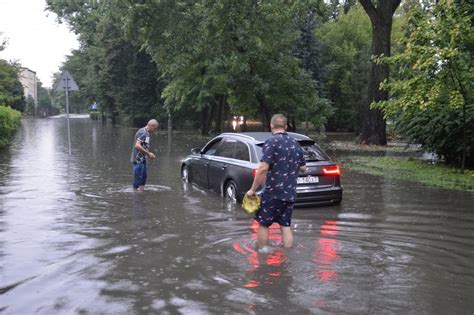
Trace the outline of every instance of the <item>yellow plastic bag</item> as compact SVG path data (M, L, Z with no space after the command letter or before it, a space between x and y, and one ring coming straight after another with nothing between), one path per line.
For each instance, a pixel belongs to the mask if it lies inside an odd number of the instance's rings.
M260 201L260 197L257 195L256 195L253 197L249 197L248 195L244 195L242 202L242 205L245 211L249 214L254 214L259 209L261 200Z

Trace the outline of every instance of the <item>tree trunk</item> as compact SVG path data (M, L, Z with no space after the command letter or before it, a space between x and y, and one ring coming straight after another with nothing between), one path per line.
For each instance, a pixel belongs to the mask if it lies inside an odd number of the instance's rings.
M213 117L217 116L216 115L217 109L217 102L213 101L209 103L209 109L208 126L208 130L210 134L214 133L214 121Z
M261 116L262 125L264 129L264 131L270 131L270 114L268 106L266 99L263 95L257 95L256 98L259 105L260 112Z
M202 109L201 114L201 135L206 136L209 134L209 107L206 107Z
M368 144L383 145L387 145L385 120L381 111L377 109L370 109L370 105L374 102L388 100L388 92L380 89L380 83L389 78L389 66L382 64L377 64L372 61L370 70L368 88L368 95L365 113L364 123L362 127L362 132L360 136L360 143ZM372 53L373 57L383 56L390 56L391 35L393 16L396 9L400 4L400 0L390 0L378 1L377 7L369 0L359 0L364 9L370 18L372 27Z
M292 132L296 132L296 122L295 117L294 115L290 115L287 119L288 119L287 124L287 131Z
M307 111L306 110L305 119L305 134L308 135L309 133L309 119Z
M222 132L223 118L224 109L225 101L225 96L218 96L217 103L217 112L215 116L215 127L214 131L217 133L221 133Z
M240 131L243 132L247 132L247 119L245 115L243 121L243 122L241 126L240 127Z

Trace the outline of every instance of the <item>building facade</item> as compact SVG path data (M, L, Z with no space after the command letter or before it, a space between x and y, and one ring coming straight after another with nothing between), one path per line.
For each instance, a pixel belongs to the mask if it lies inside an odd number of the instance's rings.
M22 85L23 85L25 98L28 99L28 97L32 97L36 105L38 100L37 87L37 81L36 72L33 71L27 68L21 68L20 70L20 74L19 78Z

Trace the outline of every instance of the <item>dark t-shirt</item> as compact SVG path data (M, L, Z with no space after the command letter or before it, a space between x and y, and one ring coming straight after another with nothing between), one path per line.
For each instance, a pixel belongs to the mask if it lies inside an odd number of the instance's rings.
M135 144L137 140L140 140L141 142L142 147L147 150L149 149L150 139L150 135L148 131L147 131L145 127L143 127L138 130L135 135L134 139L132 152L131 157L131 162L136 163L142 163L146 162L146 156L140 151L135 148Z
M288 202L294 202L296 198L296 189L299 167L306 164L303 151L298 142L286 133L279 133L266 140L263 146L263 153L261 161L269 164L269 170L267 174L263 198L276 199Z

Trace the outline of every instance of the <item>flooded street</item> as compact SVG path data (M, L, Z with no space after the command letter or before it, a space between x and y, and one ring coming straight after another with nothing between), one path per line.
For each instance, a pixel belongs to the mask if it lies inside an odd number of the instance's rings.
M271 254L258 254L254 248L257 226L238 204L233 204L214 194L181 182L179 174L180 160L194 147L203 145L205 141L193 134L175 132L171 139L162 130L150 140L157 158L149 164L148 182L145 193L136 193L131 189L132 172L129 158L135 129L105 125L81 116L71 119L72 156L68 154L66 119L62 116L38 120L24 119L12 147L0 153L0 314L470 314L474 314L474 194L434 188L351 172L343 173L344 198L340 206L296 209L293 215L295 245L291 250L279 247L279 228L271 229L271 236L275 249ZM338 162L338 153L330 154Z

